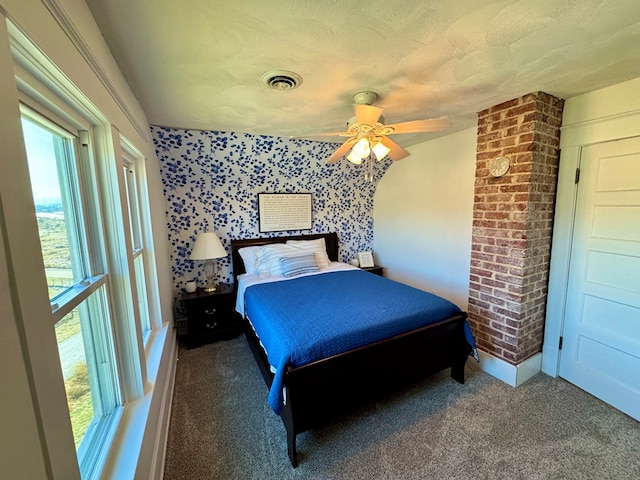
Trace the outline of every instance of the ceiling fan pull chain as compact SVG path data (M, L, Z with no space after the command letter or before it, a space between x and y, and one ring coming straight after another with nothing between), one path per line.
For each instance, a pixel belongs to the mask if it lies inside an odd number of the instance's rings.
M368 158L369 157L365 158L363 164L364 170L364 174L365 182L369 181L368 174Z
M373 153L370 153L370 154L368 158L368 172L369 182L372 183L373 183L373 162L374 164L373 157Z

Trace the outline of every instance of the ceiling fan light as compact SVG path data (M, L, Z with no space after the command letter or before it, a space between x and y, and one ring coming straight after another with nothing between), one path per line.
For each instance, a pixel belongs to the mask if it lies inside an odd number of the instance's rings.
M373 146L372 150L376 157L378 161L380 161L386 157L391 150L391 149L384 145L379 141Z
M355 154L353 150L352 150L347 157L348 160L353 163L357 165L360 165L362 162L362 158Z
M357 155L361 159L370 156L370 146L369 142L367 138L362 138L356 142L352 149L352 154Z

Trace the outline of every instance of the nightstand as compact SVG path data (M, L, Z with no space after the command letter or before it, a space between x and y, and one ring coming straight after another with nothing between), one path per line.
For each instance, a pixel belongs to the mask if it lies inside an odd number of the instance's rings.
M236 321L234 313L235 293L233 285L227 284L219 284L214 292L206 292L200 289L193 293L183 293L182 298L187 314L187 332L185 336L185 344L189 349L206 343L236 337L240 332L240 326Z
M372 266L374 267L362 267L362 270L364 270L375 274L381 276L383 276L383 267L376 265Z

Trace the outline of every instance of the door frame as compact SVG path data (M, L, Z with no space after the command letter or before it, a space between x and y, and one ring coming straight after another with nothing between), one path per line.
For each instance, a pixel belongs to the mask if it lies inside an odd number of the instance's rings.
M560 358L559 343L563 328L571 254L577 193L577 186L575 182L576 170L579 165L583 147L594 144L640 136L640 97L637 93L640 89L640 78L627 82L569 99L565 103L560 142L561 149L559 167L552 241L545 326L542 354L542 371L553 377L558 377Z

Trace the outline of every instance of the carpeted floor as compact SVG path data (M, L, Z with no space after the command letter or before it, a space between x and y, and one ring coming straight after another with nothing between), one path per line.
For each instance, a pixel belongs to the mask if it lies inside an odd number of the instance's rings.
M208 345L192 350L180 349L165 468L165 480L232 479L513 479L640 479L640 423L621 413L565 381L539 374L518 388L513 388L481 371L471 359L467 364L465 385L460 385L451 379L446 371L363 408L325 427L299 434L297 442L300 465L293 470L287 457L284 425L266 404L267 390L244 337Z

